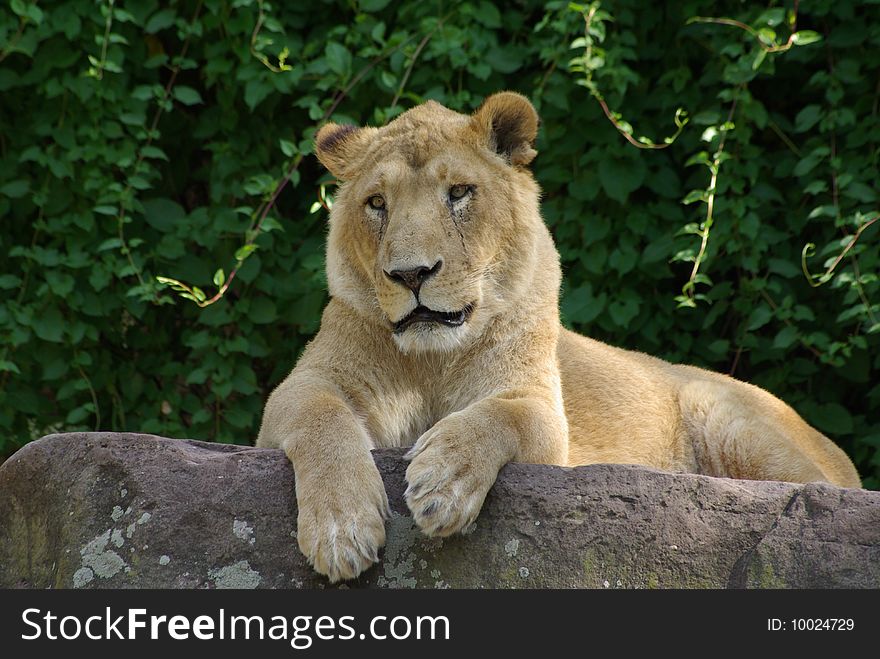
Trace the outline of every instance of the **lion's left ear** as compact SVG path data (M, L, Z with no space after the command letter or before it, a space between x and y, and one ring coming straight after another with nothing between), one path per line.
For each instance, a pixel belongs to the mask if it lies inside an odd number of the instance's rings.
M377 132L375 128L366 128L348 125L340 125L333 123L328 123L320 128L315 139L315 151L319 160L338 180L343 181L348 179L352 171L352 167L367 149L371 138Z
M537 134L539 119L537 112L527 98L514 92L501 92L488 97L472 116L479 130L488 138L488 146L515 166L524 166L530 163L538 153L533 148Z

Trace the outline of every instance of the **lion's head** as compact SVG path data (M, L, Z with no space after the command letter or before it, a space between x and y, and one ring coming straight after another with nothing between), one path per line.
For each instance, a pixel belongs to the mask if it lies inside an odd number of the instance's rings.
M549 238L538 213L538 188L526 167L536 154L533 148L539 117L527 98L505 91L489 97L473 115L462 115L431 101L411 109L382 128L324 125L316 136L316 156L341 183L331 212L327 259L328 282L331 295L339 297L390 332L400 349L406 352L450 351L484 332L492 320L518 303L532 283L529 275Z

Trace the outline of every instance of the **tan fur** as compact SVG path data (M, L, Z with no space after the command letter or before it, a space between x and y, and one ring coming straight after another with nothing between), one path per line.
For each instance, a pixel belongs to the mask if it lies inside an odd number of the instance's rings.
M559 257L538 211L538 187L525 167L533 158L538 116L526 98L508 92L494 95L472 116L461 115L432 102L415 107L381 129L324 126L316 136L317 157L342 181L331 213L326 270L331 297L318 332L293 370L268 400L257 445L284 448L296 472L299 547L315 568L333 581L354 577L372 563L384 541L388 506L383 484L369 451L377 447L410 446L406 499L416 523L428 535L446 536L474 521L500 468L509 461L578 465L602 462L635 463L667 470L751 479L821 480L852 487L861 485L855 469L844 453L769 392L725 376L615 348L562 329L558 317ZM457 328L421 322L395 334L392 327L420 304L441 313L473 308L468 320ZM388 274L442 263L415 293ZM453 202L449 189L462 185L473 186L465 197Z

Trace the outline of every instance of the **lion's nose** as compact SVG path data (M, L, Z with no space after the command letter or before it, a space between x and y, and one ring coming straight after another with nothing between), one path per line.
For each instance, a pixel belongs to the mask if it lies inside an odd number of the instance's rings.
M407 287L418 297L419 290L424 282L439 271L442 266L442 260L438 260L433 266L419 266L413 269L401 270L384 271L387 277Z

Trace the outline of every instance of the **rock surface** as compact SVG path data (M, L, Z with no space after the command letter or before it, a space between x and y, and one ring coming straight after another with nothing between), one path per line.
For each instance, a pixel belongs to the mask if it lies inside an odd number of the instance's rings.
M423 537L412 522L402 497L406 464L397 450L385 450L374 453L394 512L381 562L347 586L404 588L555 587L631 588L700 587L880 587L880 493L815 484L740 481L667 473L622 465L597 465L573 469L512 463L503 469L475 525L464 535L442 540ZM73 433L46 437L21 449L0 468L0 587L66 588L143 587L202 588L328 588L327 582L311 570L295 545L296 508L292 469L281 451L168 439L146 435L103 433Z

